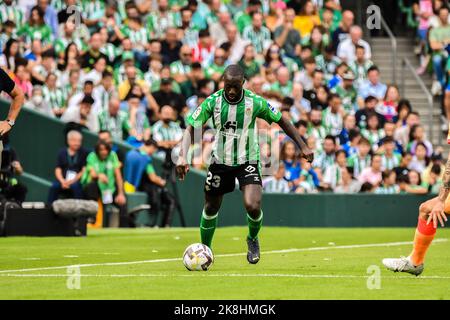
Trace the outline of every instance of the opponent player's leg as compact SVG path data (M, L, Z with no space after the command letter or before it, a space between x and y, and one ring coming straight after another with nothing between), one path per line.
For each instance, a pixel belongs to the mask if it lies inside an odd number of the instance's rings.
M205 205L202 214L200 225L201 242L211 248L211 245L215 230L217 226L218 217L218 213L222 203L223 195L213 195L205 192Z
M248 246L248 250L247 259L249 263L256 264L260 259L260 249L259 245L258 236L260 230L262 226L263 217L263 213L261 209L262 187L258 184L249 184L242 187L244 205L247 213L248 231L247 242Z
M431 221L427 226L427 221L430 214L439 199L436 197L425 202L420 205L418 223L415 234L413 250L409 256L396 259L383 259L383 264L390 270L397 272L405 272L413 274L417 276L423 272L423 265L426 253L434 238L437 229L434 227Z

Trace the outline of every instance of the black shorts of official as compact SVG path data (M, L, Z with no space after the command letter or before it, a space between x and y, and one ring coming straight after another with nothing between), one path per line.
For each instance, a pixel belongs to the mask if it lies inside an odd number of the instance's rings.
M241 190L243 186L251 184L262 185L262 181L258 163L252 164L248 163L237 166L227 166L222 164L212 163L208 170L204 188L205 193L213 195L222 195L234 191L236 178L238 179Z

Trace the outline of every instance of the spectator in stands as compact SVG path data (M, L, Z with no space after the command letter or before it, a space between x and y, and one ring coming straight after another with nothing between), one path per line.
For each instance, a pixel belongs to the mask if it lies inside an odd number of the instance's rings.
M274 31L274 37L275 43L283 49L287 56L294 58L298 57L300 55L301 47L301 39L300 34L298 30L294 29L293 24L295 17L295 12L291 7L284 12L284 20L283 24L277 27Z
M355 60L349 63L350 70L354 73L355 77L355 85L358 87L366 80L369 68L373 66L373 62L369 59L366 58L366 50L364 46L357 45L355 49Z
M382 103L378 104L376 109L378 113L383 115L386 121L392 121L396 118L397 114L398 104L400 100L400 96L398 87L394 85L388 85L386 91L385 96Z
M186 106L185 100L182 95L177 93L173 91L172 83L172 79L168 78L162 78L161 81L161 85L160 90L153 93L153 96L159 106L169 105L173 107L177 112L177 116L180 117Z
M415 152L410 163L408 167L411 170L417 171L420 174L422 174L428 165L429 161L428 157L427 156L427 148L424 143L421 143L421 142L416 145Z
M324 172L323 176L322 187L326 190L334 190L338 185L342 184L342 177L343 173L342 172L346 170L346 155L344 150L337 150L335 156L335 163L330 166L327 166Z
M283 164L284 178L289 185L291 190L295 190L299 186L300 180L301 164L296 154L296 149L295 145L292 141L288 140L281 146L280 155L280 159Z
M414 155L416 154L416 149L418 144L422 143L425 146L426 150L426 156L430 157L432 155L433 151L433 147L430 141L428 141L425 137L425 131L423 127L424 126L418 125L412 125L409 137L409 142L407 146L407 151Z
M378 187L375 189L375 193L378 194L396 194L400 193L400 188L396 183L396 175L395 171L391 170L387 170L382 172L382 184Z
M367 127L368 116L373 113L377 114L379 125L379 126L383 126L384 124L384 116L376 112L376 108L378 101L379 100L375 97L370 95L364 99L364 106L363 108L358 110L355 115L356 119L356 122L359 128L364 129Z
M80 181L85 169L86 164L87 150L82 145L82 141L83 137L79 131L73 130L67 133L67 147L62 148L58 153L55 174L56 179L53 183L49 190L48 203L51 204L61 196L65 198L82 199L83 197L83 193Z
M293 27L300 33L301 39L310 35L312 30L316 25L320 25L320 18L317 13L317 11L313 4L311 0L307 0L303 5L301 10L295 18L293 22Z
M81 180L86 199L95 201L100 200L104 207L104 212L111 214L114 212L112 205L118 209L122 221L121 225L128 220L126 216L126 199L123 187L123 180L119 160L116 153L111 150L111 146L104 141L100 140L96 145L95 150L88 155L86 161L86 168ZM116 224L111 224L110 220L110 226L119 226Z
M382 162L382 169L383 171L388 170L392 170L400 165L401 161L401 154L397 152L395 152L396 145L394 139L391 137L386 137L383 142Z
M55 117L53 111L50 106L44 98L43 95L42 87L37 85L33 87L31 99L27 101L24 105L24 107L40 112L51 118Z
M420 175L417 171L411 170L406 177L406 179L402 179L400 183L399 182L400 190L405 193L416 194L424 194L428 193L428 188L422 183Z
M107 110L103 111L98 115L99 129L102 131L109 131L114 139L119 140L124 140L124 138L129 132L131 128L127 112L120 110L120 101L116 98L112 98L109 102Z
M339 25L336 29L332 34L332 42L335 52L339 46L340 42L348 38L349 36L350 29L354 24L354 16L353 12L349 10L345 10L342 14L342 19Z
M138 96L132 94L127 98L128 108L128 117L127 124L129 127L128 137L126 141L131 145L135 147L142 146L143 142L149 139L151 134L150 126L148 118L146 114L145 109L142 105L140 100Z
M345 168L341 170L342 175L340 183L334 188L334 192L338 194L347 193L357 193L359 192L361 188L361 184L352 176L352 169L348 167Z
M311 163L302 158L301 160L301 167L302 169L300 173L299 185L295 191L295 193L303 194L306 193L317 193L320 185L319 177L315 171L312 167Z
M130 192L137 190L142 191L147 193L149 203L151 206L151 211L154 216L153 222L150 226L170 227L172 222L172 217L175 203L173 197L168 191L166 187L168 181L157 175L153 165L153 155L157 150L158 146L156 141L150 139L145 141L143 145L138 149L131 150L127 153L125 161L124 175L126 183ZM157 223L159 212L162 209L164 213L161 223Z
M265 193L289 193L291 189L288 182L284 179L285 175L285 166L283 162L281 162L278 167L278 168L273 176L264 179L263 182L263 189Z
M250 41L253 45L258 55L259 54L263 54L263 51L269 46L271 39L271 33L269 29L263 25L263 14L259 12L255 12L251 15L252 19L252 24L244 28L242 33L243 39Z
M371 50L370 46L366 41L362 39L362 35L363 35L361 27L354 25L350 29L348 38L340 42L337 48L337 56L344 61L349 64L356 60L356 46L361 46L365 48L365 59L367 60L371 59Z
M444 62L445 57L449 55L450 49L450 25L448 21L449 17L449 9L445 6L441 7L438 12L440 25L438 27L432 28L430 32L429 37L430 46L433 51L433 57L432 57L434 73L435 73L436 79L431 89L434 95L438 95L442 94L442 89L446 87L445 78L445 67Z
M319 172L324 172L327 166L334 164L335 158L335 152L337 151L336 140L332 135L328 135L324 138L323 147L323 151L319 151L318 154L315 155L313 165L312 163L313 168L315 168L319 169Z
M92 111L92 106L94 103L94 99L90 96L85 96L81 101L78 108L71 108L66 111L60 119L65 122L74 124L80 128L84 128L89 130L93 132L98 132L98 120L96 115Z
M381 155L376 154L372 156L371 165L371 166L364 169L362 171L358 179L361 184L367 183L367 182L376 187L377 185L378 187L382 180L382 159Z
M361 135L367 139L371 143L373 151L375 152L378 147L379 142L384 136L384 131L380 127L378 116L379 115L374 112L370 113L368 113L367 118L367 127L361 130Z
M399 142L406 151L406 149L410 140L410 132L413 126L420 124L420 117L418 113L414 111L412 111L407 115L406 120L406 124L397 128L394 135L395 140Z
M359 140L357 150L355 154L348 156L347 163L348 167L352 168L353 176L358 178L364 169L368 168L371 163L371 145L369 141L362 137Z
M412 159L412 155L409 153L404 152L402 155L402 157L400 165L394 168L395 173L396 171L397 178L397 182L404 180L407 178L409 171L409 164L411 163Z
M358 91L359 101L360 106L363 106L363 100L369 96L372 96L382 101L386 94L387 86L379 81L379 70L377 66L373 66L368 69L367 74L367 80L363 81L360 86Z
M160 120L153 125L152 132L153 138L157 143L159 148L165 156L170 156L173 150L181 141L183 132L180 126L176 121L176 112L170 105L166 105L161 108Z
M341 99L338 95L334 94L330 94L328 97L328 107L323 111L323 115L322 122L326 130L327 134L334 136L338 136L341 131L343 127L343 118L345 114L344 109L342 105Z

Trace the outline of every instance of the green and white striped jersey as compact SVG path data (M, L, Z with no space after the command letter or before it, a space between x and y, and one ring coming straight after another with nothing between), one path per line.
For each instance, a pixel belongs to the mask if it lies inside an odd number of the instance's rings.
M371 157L372 156L368 155L363 158L358 154L360 153L356 153L352 155L347 159L347 164L348 166L353 168L353 175L354 177L358 177L364 169L370 166L371 162Z
M187 117L187 122L195 128L199 128L211 118L213 126L216 131L212 154L217 163L231 166L235 166L243 164L247 162L254 162L259 161L260 157L258 133L256 123L256 118L261 118L269 123L278 122L281 118L281 113L261 97L248 90L244 90L242 98L238 103L232 104L226 100L223 89L221 89L209 97L196 109Z
M51 89L49 89L45 84L42 88L43 96L52 109L57 109L64 108L66 105L65 96L63 90L59 88Z
M269 177L263 181L263 189L265 193L288 193L290 192L290 188L288 183L286 180L282 179L279 180L274 177Z
M398 185L386 186L384 185L375 189L375 194L396 194L400 193L400 189Z
M183 135L182 129L178 123L174 121L169 122L167 125L161 120L158 120L152 127L152 135L154 140L158 142L165 141L174 141L181 140Z
M14 4L9 6L4 3L0 3L0 22L3 23L9 20L15 23L16 25L16 29L19 29L24 25L25 21L25 15L23 11L20 7L14 5Z
M384 154L381 156L382 160L382 170L391 170L399 166L401 161L402 157L400 153L394 152L394 154L390 157L389 157L385 154Z
M244 30L242 34L243 39L248 40L250 41L255 48L255 50L258 54L263 53L264 49L266 49L270 44L271 38L271 34L270 30L266 27L262 26L260 30L255 30L252 25L248 25Z

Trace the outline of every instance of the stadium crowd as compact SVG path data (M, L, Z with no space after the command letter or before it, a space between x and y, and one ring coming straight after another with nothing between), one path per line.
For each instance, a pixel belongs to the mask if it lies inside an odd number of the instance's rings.
M264 192L307 193L330 191L340 193L371 192L380 194L437 192L443 170L442 150L434 147L427 138L419 116L405 96L401 97L397 85L380 82L380 70L371 62L371 48L351 11L342 10L339 0L227 0L134 0L103 1L99 0L1 0L0 5L1 47L0 64L23 90L27 99L25 106L68 123L68 132L82 128L101 133L108 140L123 140L140 151L119 159L112 148L112 143L99 143L95 151L82 157L86 163L73 158L80 148L80 137L72 132L68 137L69 148L58 156L57 181L50 196L52 202L57 196L54 190L71 189L79 196L93 179L100 181L100 191L120 208L124 203L122 179L128 189L145 189L129 165L141 166L140 153L150 159L154 153L170 151L180 142L186 117L211 94L222 87L221 75L227 65L238 63L246 73L246 88L262 96L294 123L300 134L315 153L315 160L311 164L299 158L295 145L283 136L275 123L271 126L261 121L257 124L263 136L261 148L263 158L269 158L274 150L279 150L280 163L273 175L264 179ZM447 83L450 64L448 59L449 37L448 10L445 1L416 1L423 64L418 73L424 73L430 60L437 80L432 92L444 95L449 104L450 90ZM206 169L214 135L206 132L201 143L190 149L193 167ZM166 181L155 174L151 163L145 169L152 183L164 188ZM89 196L96 199L98 190L90 190ZM167 206L173 206L171 199L166 199ZM99 175L99 167L108 171ZM83 165L88 169L80 174ZM120 162L125 164L122 172Z

